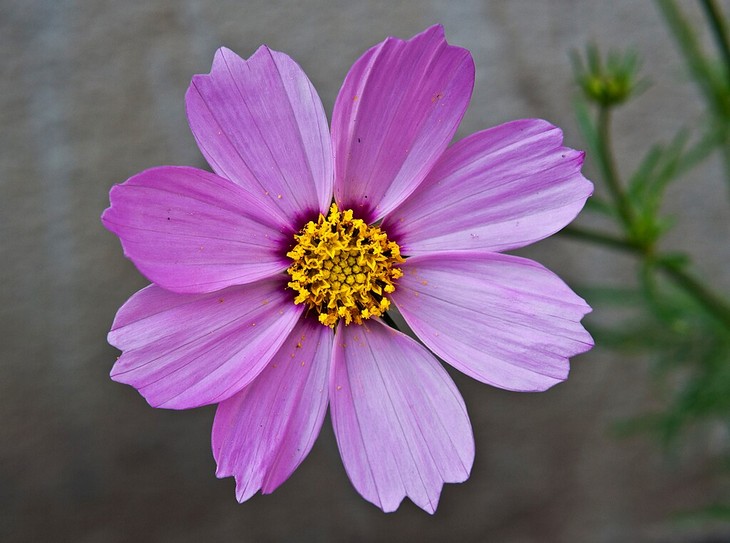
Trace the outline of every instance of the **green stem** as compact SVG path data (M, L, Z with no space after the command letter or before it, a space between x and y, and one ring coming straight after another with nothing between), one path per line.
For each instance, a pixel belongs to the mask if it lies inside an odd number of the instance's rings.
M722 322L726 327L730 329L730 306L722 299L718 297L694 277L680 268L667 262L658 261L657 264L660 269L679 286L694 297L708 312Z
M712 82L713 78L697 39L692 28L673 0L657 0L657 4L679 46L681 52L684 56L690 70L706 99L713 109L717 108L716 98Z
M632 253L641 258L646 262L650 262L693 298L710 314L730 329L730 305L724 300L708 289L699 281L691 275L669 261L660 257L655 258L651 253L651 249L639 245L628 240L603 233L574 226L570 226L560 232L567 236L581 240Z
M640 247L629 241L609 234L574 226L568 226L561 231L561 234L579 240L593 243L615 249L630 252L634 254L641 254Z
M657 4L674 37L695 81L704 95L708 107L716 118L726 126L730 113L728 103L728 89L730 89L730 45L724 18L714 0L702 0L701 4L710 23L715 40L719 48L724 64L724 81L718 81L707 59L691 26L673 0L657 0ZM723 157L726 181L730 190L730 135L724 133L719 143Z
M621 183L611 147L611 111L609 107L600 106L595 127L596 154L599 167L613 200L624 228L624 238L605 233L573 226L562 230L565 234L577 239L632 253L642 260L644 264L658 270L689 295L710 314L730 330L730 305L674 262L656 253L653 239L636 239L637 221L634 209ZM713 76L691 27L673 0L658 0L657 3L678 43L692 72L703 91L712 109L722 111L715 91ZM720 13L712 0L703 0L703 5L710 19L730 76L730 49ZM716 135L710 131L698 145L691 149L680 163L680 170L689 169L706 156L713 146L708 144ZM727 169L730 176L730 138L727 132L718 133Z
M714 0L702 0L702 6L709 21L714 37L719 49L725 65L725 75L730 88L730 47L728 43L728 39L724 19L719 9Z
M611 147L610 122L610 108L602 105L599 109L597 123L597 138L599 161L603 176L617 207L620 216L627 230L631 232L633 223L633 210L620 182Z

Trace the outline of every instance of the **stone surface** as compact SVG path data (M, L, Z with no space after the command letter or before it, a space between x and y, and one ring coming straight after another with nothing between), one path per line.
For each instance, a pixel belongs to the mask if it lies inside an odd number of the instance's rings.
M709 465L715 458L706 433L699 433L691 449L669 458L647 437L616 439L612 425L653 402L649 362L600 349L575 360L569 381L542 395L507 394L455 374L472 418L478 450L471 480L445 488L437 514L431 518L406 501L397 513L386 516L358 497L341 466L329 421L309 458L281 489L238 506L231 480L217 481L208 439L214 408L175 412L150 409L134 390L111 382L107 376L117 352L105 343L105 334L119 305L146 282L123 256L117 240L98 221L110 187L142 169L161 164L205 165L187 128L182 99L192 74L208 72L215 48L223 44L248 57L262 42L293 56L310 76L329 112L346 70L362 51L388 35L408 37L435 22L443 22L450 42L471 49L477 68L476 90L459 136L517 117L543 117L565 128L567 145L582 147L571 110L574 94L568 52L593 40L603 47L636 47L653 86L616 118L617 152L627 173L639 160L648 141L667 140L681 126L701 123L697 93L683 75L681 62L653 4L628 0L477 1L195 0L0 0L0 306L0 541L355 541L648 542L696 540L725 532L673 524L672 514L709 503L723 490ZM730 220L719 164L712 161L671 192L668 210L680 216L669 241L698 255L698 271L729 290ZM634 274L631 259L563 240L548 240L525 254L538 258L571 282L627 283Z

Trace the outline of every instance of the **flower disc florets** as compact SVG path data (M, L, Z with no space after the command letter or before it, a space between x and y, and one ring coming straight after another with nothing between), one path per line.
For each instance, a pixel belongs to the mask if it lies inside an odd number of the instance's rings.
M404 263L398 244L389 240L386 234L378 227L369 225L362 220L354 218L352 209L340 212L336 204L332 204L328 217L320 214L317 222L309 221L295 237L296 245L287 254L294 262L287 270L292 279L287 285L297 292L295 304L306 303L310 309L316 311L322 324L332 327L342 318L347 326L352 323L361 324L364 319L380 316L390 307L390 302L386 295L395 291L394 281L404 274L397 265Z

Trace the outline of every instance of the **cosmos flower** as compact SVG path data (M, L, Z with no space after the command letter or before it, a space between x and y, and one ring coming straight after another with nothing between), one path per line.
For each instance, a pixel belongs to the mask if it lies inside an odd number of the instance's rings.
M188 167L166 166L143 171L110 191L111 206L102 214L103 225L120 237L125 254L153 284L134 294L117 312L108 340L123 352L111 371L112 379L135 387L153 407L184 409L218 403L211 435L218 477L235 476L237 500L245 501L257 492L269 493L283 483L310 452L329 406L336 439L347 474L360 495L387 512L396 510L404 497L433 514L444 482L461 482L468 478L474 457L474 441L466 407L456 387L436 357L479 381L513 391L541 391L567 378L570 357L592 348L592 340L579 321L591 309L551 272L534 261L502 253L545 238L568 224L582 208L593 187L580 173L584 154L562 146L562 131L543 120L520 120L479 132L448 147L467 108L474 82L474 64L468 50L448 45L438 25L407 41L390 37L367 51L351 68L336 99L330 130L320 99L304 72L290 57L262 46L246 61L224 47L216 53L210 74L194 76L185 98L191 131L214 173ZM396 308L424 345L391 326L389 312Z

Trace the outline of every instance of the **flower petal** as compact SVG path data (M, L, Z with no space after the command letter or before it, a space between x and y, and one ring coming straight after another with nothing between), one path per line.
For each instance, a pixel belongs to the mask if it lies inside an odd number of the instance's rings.
M288 56L261 46L247 61L223 47L216 52L210 74L194 76L186 95L186 105L190 127L203 154L215 172L269 198L288 216L299 218L326 211L331 201L333 188L332 152L326 116L319 96L302 69Z
M580 174L583 153L562 146L562 131L543 120L529 119L507 123L475 134L450 147L415 193L383 221L383 228L401 244L404 254L415 255L438 251L482 249L492 251L503 251L524 246L553 234L574 219L592 192L593 185Z
M351 208L362 218L372 222L384 216L406 198L421 182L451 140L467 108L474 82L474 65L470 53L464 49L447 45L442 26L434 26L407 41L390 38L370 49L351 68L338 95L333 112L332 131L335 159L335 196L342 209Z
M364 326L337 326L330 389L332 420L340 452L350 480L363 497L387 512L395 511L405 496L429 513L435 513L443 482L462 482L468 478L474 458L474 445L470 422L464 403L455 385L444 369L430 353L411 338L376 321L370 321Z
M221 290L215 293L192 295L174 294L152 284L133 295L118 312L108 337L109 343L124 351L110 372L113 380L134 386L153 407L184 409L219 402L231 396L253 381L274 355L295 325L302 312L302 306L293 305L291 293L285 291L279 278Z
M260 489L265 493L271 493L290 476L309 453L320 431L328 403L327 383L329 372L333 335L332 330L311 319L301 319L282 347L252 383L234 396L222 402L217 408L212 435L212 446L217 465L217 477L235 476L237 486L236 494L239 502L247 500Z
M521 391L542 391L568 377L570 357L589 350L593 344L591 337L580 324L580 320L591 308L554 274L536 262L515 256L493 253L451 252L409 258L403 266L404 276L400 278L392 298L411 328L432 351L459 370L483 382L505 389Z
M111 205L102 216L103 225L120 237L126 255L148 279L162 287L175 292L194 293L210 292L233 285L248 283L271 276L286 269L285 247L292 233L285 219L263 198L211 173L192 168L167 166L147 170L112 188L110 195Z

